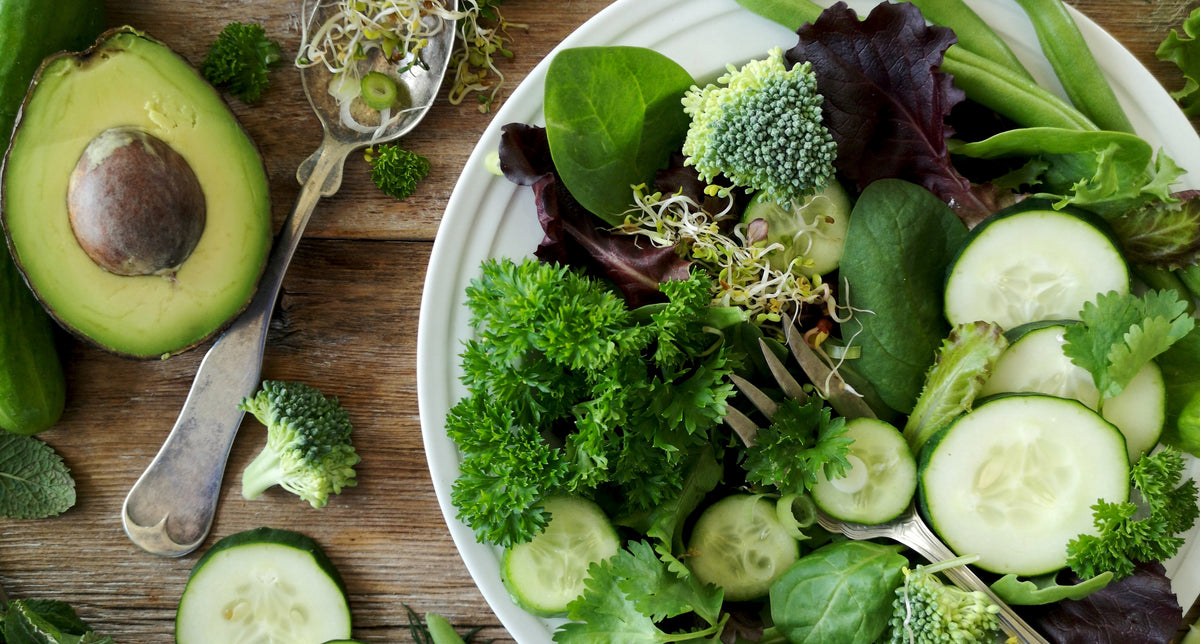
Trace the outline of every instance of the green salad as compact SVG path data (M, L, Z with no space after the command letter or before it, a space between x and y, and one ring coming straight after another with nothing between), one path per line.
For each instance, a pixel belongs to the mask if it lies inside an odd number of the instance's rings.
M961 0L884 2L860 16L842 2L825 9L807 0L738 0L747 8L797 31L793 42L764 43L760 58L733 62L713 82L701 82L660 52L634 47L567 48L557 53L546 72L543 125L505 125L498 158L506 178L532 190L543 235L533 257L487 259L465 293L473 332L460 353L466 395L447 413L446 427L462 458L450 499L479 541L503 548L502 581L517 606L553 621L555 642L927 643L1004 641L995 600L951 584L945 570L966 565L1048 641L1170 642L1184 621L1163 562L1178 554L1200 511L1187 466L1200 451L1200 336L1193 313L1200 290L1200 198L1180 187L1186 170L1137 135L1062 2L1021 0L1068 99L1039 87L1002 39ZM874 526L916 514L958 557L934 564L888 539L853 541L819 526L818 516Z

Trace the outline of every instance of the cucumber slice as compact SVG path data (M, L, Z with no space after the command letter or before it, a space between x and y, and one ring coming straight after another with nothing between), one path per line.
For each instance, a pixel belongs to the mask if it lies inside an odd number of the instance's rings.
M1100 395L1089 372L1073 363L1063 352L1065 324L1053 324L1031 329L1019 336L1004 352L980 392L981 396L1018 392L1039 393L1078 400L1093 410L1097 408ZM1124 435L1130 463L1134 462L1157 444L1164 428L1166 397L1165 385L1160 368L1152 362L1141 369L1123 391L1100 406L1102 416L1117 427Z
M993 322L1007 330L1032 321L1059 319L1075 319L1085 303L1094 300L1097 294L1113 291L1126 294L1131 286L1129 269L1119 250L1094 217L1080 211L1068 209L1056 210L1043 201L1031 201L997 212L975 228L950 270L945 290L945 315L952 325L980 321Z
M176 614L176 644L210 644L214 642L254 642L287 644L318 644L332 640L347 639L351 636L351 616L344 585L336 569L315 541L301 533L264 527L233 534L218 541L196 562L181 597Z
M1078 401L1033 394L995 397L981 404L929 440L921 455L918 500L931 528L959 555L979 554L978 567L997 573L1031 576L1055 571L1067 565L1067 543L1081 534L1094 534L1092 506L1101 498L1115 503L1129 499L1129 464L1121 432Z
M823 470L818 475L816 483L811 490L812 499L819 508L835 518L856 523L877 524L893 519L908 508L916 489L916 464L907 442L899 430L884 421L866 418L856 418L846 422L846 436L853 439L847 459L852 466L843 478L827 479Z
M791 208L785 208L759 191L745 208L742 221L747 224L759 218L768 223L767 243L781 243L785 248L773 251L768 256L769 263L778 270L789 270L790 266L799 274L810 276L831 272L837 268L841 260L852 207L848 195L839 183L831 180L822 192L809 196Z
M578 497L556 496L545 499L542 507L552 515L546 529L529 542L513 546L505 550L502 559L502 581L515 602L529 612L546 617L560 615L566 612L568 604L583 592L590 565L613 556L620 549L620 541L610 520L594 502Z
M799 557L799 543L780 520L774 503L759 495L736 494L721 499L704 510L693 528L688 550L692 555L687 561L689 568L699 581L723 587L725 600L742 601L757 599L767 595L771 582L786 571Z

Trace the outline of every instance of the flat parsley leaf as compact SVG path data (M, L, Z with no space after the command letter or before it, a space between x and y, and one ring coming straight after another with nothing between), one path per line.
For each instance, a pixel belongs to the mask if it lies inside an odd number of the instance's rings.
M846 436L845 418L834 416L821 398L813 396L805 404L789 398L780 403L770 426L759 431L756 437L756 445L747 448L744 466L747 471L747 479L760 484L777 486L783 494L804 494L816 483L819 472L823 469L828 478L844 476L849 464L846 458L853 439Z
M1148 291L1143 297L1112 292L1100 295L1094 303L1088 302L1080 313L1082 325L1069 325L1066 330L1064 352L1074 363L1090 372L1103 400L1120 393L1140 369L1193 329L1195 321L1186 312L1186 304L1174 290Z
M573 621L560 627L554 636L554 641L566 644L606 644L610 642L644 644L697 640L719 633L723 624L720 615L724 592L715 586L702 584L689 574L680 575L671 564L660 559L651 545L644 541L633 541L611 558L591 565L584 593L568 606L568 617ZM658 622L694 612L708 626L694 632L668 633L660 629Z
M44 518L60 514L74 505L76 500L75 483L61 457L49 445L37 438L0 431L0 516L18 519Z

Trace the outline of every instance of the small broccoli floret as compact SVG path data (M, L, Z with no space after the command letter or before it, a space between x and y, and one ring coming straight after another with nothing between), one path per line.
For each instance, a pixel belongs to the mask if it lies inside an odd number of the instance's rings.
M975 558L960 557L928 566L917 566L914 570L904 569L905 582L897 589L890 626L890 644L963 644L992 641L1000 631L999 608L982 592L964 590L956 586L944 583L936 576L941 570L968 563Z
M415 192L418 183L427 175L431 168L429 159L419 154L405 150L391 144L384 144L367 148L363 157L372 167L371 177L374 183L382 192L398 199L403 199Z
M268 85L268 73L270 68L280 63L282 59L281 45L267 38L264 28L260 25L235 22L227 25L219 34L200 67L201 74L213 85L224 87L247 103L257 102Z
M689 90L682 101L685 111L692 119L684 144L685 164L694 166L703 180L711 183L718 175L723 175L736 186L764 192L784 207L824 187L832 175L836 149L832 136L822 123L821 103L823 99L816 89L816 79L807 62L788 69L781 48L773 48L766 59L751 61L739 70L732 66L713 84ZM728 195L729 188L709 187L710 194Z
M329 496L356 484L354 467L360 460L351 442L350 436L352 428L348 415L336 398L327 398L318 390L302 383L285 381L264 381L257 395L242 400L238 408L254 415L267 429L267 441L263 451L243 470L242 493L245 498L254 499L272 485L278 485L307 501L315 508L323 507L328 501Z

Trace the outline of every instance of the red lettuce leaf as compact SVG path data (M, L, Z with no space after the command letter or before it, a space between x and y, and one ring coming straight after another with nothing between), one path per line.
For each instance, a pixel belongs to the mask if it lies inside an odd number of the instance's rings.
M792 63L810 62L824 101L824 119L838 146L837 169L861 190L874 181L886 178L902 179L925 187L947 203L967 225L974 225L996 209L993 186L976 187L953 167L946 140L955 133L946 120L953 107L965 99L965 93L953 85L953 77L939 70L946 49L958 40L951 29L927 25L919 9L911 3L879 3L863 21L842 1L826 9L815 22L803 24L797 32L799 43L784 55Z
M501 170L508 179L519 185L531 186L534 192L538 218L545 235L534 253L540 261L578 267L592 275L609 279L624 295L630 308L665 300L658 285L666 280L688 280L690 263L680 257L674 248L656 248L638 242L636 237L611 234L601 226L598 218L578 203L562 185L552 163L544 128L520 124L510 124L503 127L499 149Z
M1139 564L1134 574L1116 581L1080 600L1067 600L1036 609L1025 615L1026 619L1053 644L1168 644L1176 634L1183 622L1183 612L1171 587L1162 564ZM1071 573L1066 583L1075 583L1078 579Z

